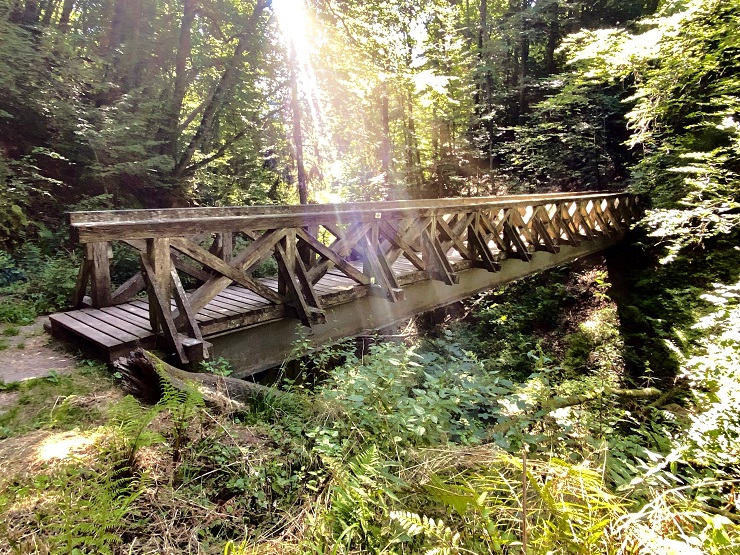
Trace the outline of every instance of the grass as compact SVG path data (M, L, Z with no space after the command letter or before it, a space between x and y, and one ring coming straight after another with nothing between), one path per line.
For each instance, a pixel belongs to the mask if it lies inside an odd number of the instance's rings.
M20 328L17 326L10 325L5 328L3 332L3 335L7 337L12 337L17 336L20 332Z
M71 374L60 375L52 371L48 376L29 380L15 384L6 384L6 388L11 388L19 393L17 403L0 416L0 438L18 436L33 430L44 428L63 430L94 425L101 417L101 405L106 400L110 401L121 396L110 374L104 366L79 367Z

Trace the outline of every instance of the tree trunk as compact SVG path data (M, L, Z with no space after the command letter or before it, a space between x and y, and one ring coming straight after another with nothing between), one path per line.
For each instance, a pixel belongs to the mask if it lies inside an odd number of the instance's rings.
M523 0L521 7L520 51L519 80L519 124L523 126L523 116L528 112L527 97L527 84L529 52L529 25L527 21L526 11L528 6L528 0Z
M391 165L391 144L389 118L389 101L387 84L384 79L381 85L381 117L382 137L380 150L381 170L384 176L383 180L391 196L395 196L395 191L391 183L390 169Z
M547 75L553 75L556 71L555 58L555 54L560 36L559 11L558 3L553 3L551 9L551 19L548 28L548 39L545 51L545 70Z
M112 364L121 377L122 385L125 390L139 399L152 404L158 402L163 394L163 381L180 390L187 391L194 387L200 393L207 404L223 412L243 411L250 404L258 400L266 398L284 397L291 394L248 381L205 373L188 372L170 365L146 350L138 349L125 358L120 358Z
M179 126L182 107L187 89L187 63L191 53L191 31L195 16L195 0L183 0L183 12L181 20L177 54L175 64L175 78L169 116L165 132L168 134L167 147L168 153L176 162L178 151L178 141L180 134Z
M258 21L267 4L267 0L259 0L255 6L241 34L233 55L227 64L211 97L203 112L199 126L195 134L181 155L172 172L172 177L176 180L186 176L190 170L190 165L196 151L203 146L210 137L213 130L218 110L223 106L226 96L232 89L238 76L242 59L255 34Z
M298 87L298 63L295 45L291 41L289 57L291 88L292 131L294 143L297 172L297 185L299 196L299 201L301 205L308 204L308 193L307 182L304 164L303 143L303 137L301 128L302 112L300 102Z
M58 24L59 29L64 33L68 30L70 18L72 12L75 4L75 0L64 0Z

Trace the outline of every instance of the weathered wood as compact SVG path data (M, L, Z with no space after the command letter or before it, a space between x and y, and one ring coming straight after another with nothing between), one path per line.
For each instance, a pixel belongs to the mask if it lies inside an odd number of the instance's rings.
M426 266L426 270L431 278L442 282L448 285L452 285L458 282L458 278L451 267L445 253L443 252L434 232L434 221L430 226L433 231L425 230L421 233L422 245L422 256Z
M513 226L506 220L503 224L504 237L505 237L508 252L514 254L523 261L530 261L531 256L521 238L519 234L518 229Z
M73 233L85 242L87 255L80 269L75 297L77 307L84 303L87 280L91 282L91 304L102 307L118 303L122 319L117 327L114 314L106 311L98 320L124 332L140 330L132 335L151 341L137 325L146 317L154 334L160 332L182 361L201 357L204 333L214 333L292 315L308 326L323 321L324 308L375 294L392 301L401 301L409 285L431 278L452 286L459 281L458 273L475 267L497 273L506 257L531 261L535 251L546 251L556 256L563 244L576 247L584 240L619 239L637 211L637 202L625 194L563 194L424 200L322 205L177 209L80 213L69 215ZM134 275L111 295L107 240L121 240L141 252L145 276ZM279 263L278 277L255 279L250 273L272 255ZM201 284L189 294L184 291L176 269L197 279ZM233 254L234 232L252 241L240 253ZM143 284L147 284L150 301L131 300ZM120 347L109 346L110 354Z
M385 297L392 302L397 302L403 299L403 292L392 269L388 264L383 253L380 252L379 239L379 224L376 222L371 229L370 237L363 237L362 244L363 260L366 268L365 273L371 276L372 281L371 284L378 287L371 287L369 294Z
M303 325L310 326L316 323L323 323L325 319L320 303L297 251L294 233L286 236L276 245L276 256L280 273L279 286L282 294L287 295L290 300L289 304L296 310L298 317ZM298 277L298 272L302 274L301 278Z
M145 288L145 281L141 272L137 272L137 273L120 286L112 293L111 300L111 304L114 305L120 304L128 301L134 297Z
M111 303L111 290L110 261L113 252L109 252L110 246L108 242L93 242L86 246L86 258L92 262L91 275L91 297L93 306L98 307L109 306Z
M85 257L79 269L72 301L72 306L75 308L82 308L84 305L84 299L86 295L87 286L90 280L94 261Z
M184 236L197 234L209 230L216 232L274 229L321 226L327 221L336 224L348 224L360 222L371 222L379 214L384 218L399 220L405 217L419 218L435 216L443 206L436 203L400 206L389 203L376 209L352 210L342 205L333 210L327 210L325 205L315 205L319 210L305 209L296 210L292 213L246 213L242 210L235 209L207 219L197 218L180 210L165 217L151 220L83 221L76 219L72 226L73 237L82 243L132 239L144 239L154 236ZM460 202L452 198L443 209L448 213L467 211L472 203L476 210L501 208L512 209L526 208L537 202L537 196L527 201L524 195L517 200L475 201ZM605 199L620 198L620 194L606 195L580 195L562 196L561 200Z
M479 227L479 222L477 220L473 223L469 224L467 237L471 260L480 261L482 265L487 271L492 272L499 271L501 267L494 260L494 256L490 249L484 236Z
M211 268L230 280L236 282L272 302L279 303L283 301L281 297L255 280L248 276L240 270L181 237L173 237L171 240L172 247Z
M398 253L387 253L386 257L390 265L398 259L398 255L402 255L412 264L418 269L424 271L426 267L422 259L416 253L416 252L399 229L394 228L392 224L382 219L380 225L380 229L389 242L398 250Z
M339 269L348 276L357 282L363 284L369 284L370 280L367 276L355 268L337 253L324 245L314 237L304 230L299 228L296 232L298 238L327 260L331 261L335 267Z
M243 207L208 207L134 210L96 211L83 211L67 213L69 223L73 228L81 223L98 222L162 221L162 220L187 218L195 220L232 216L273 215L324 212L327 205L315 204L313 205L278 205ZM476 206L512 203L524 205L535 204L553 200L561 202L585 198L612 198L623 197L625 193L594 192L584 193L565 192L528 195L501 195L497 196L453 198L343 203L335 205L336 210L346 212L375 212L379 209L448 208L454 206L463 209L470 206Z
M144 276L147 282L147 289L149 293L148 303L150 314L153 312L155 317L152 322L152 329L157 333L157 328L161 328L166 344L174 350L181 363L186 364L189 362L186 354L172 314L170 299L161 288L162 279L152 279L156 274L155 270L150 261L148 256L141 256ZM168 274L168 287L169 289L170 277Z
M172 268L170 273L173 296L179 313L179 320L175 322L177 329L185 328L188 337L193 339L186 344L183 342L187 357L190 362L199 362L208 358L208 351L203 340L200 328L197 322L182 284L176 269Z
M138 349L114 362L114 367L121 375L122 386L131 394L142 400L153 404L161 400L164 391L161 383L166 382L172 387L187 392L196 390L210 407L227 412L242 411L254 401L291 395L281 391L248 381L205 373L188 372L170 365L144 349Z

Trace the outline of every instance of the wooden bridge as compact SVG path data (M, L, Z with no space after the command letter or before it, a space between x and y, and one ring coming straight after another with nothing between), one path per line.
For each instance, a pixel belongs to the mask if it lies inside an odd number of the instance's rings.
M73 212L69 216L73 237L85 246L85 257L79 272L73 310L49 316L53 335L74 341L105 360L113 360L138 346L167 350L182 365L221 355L232 361L241 377L280 363L290 354L297 339L303 337L319 345L387 326L424 311L443 306L507 282L601 250L619 241L638 214L638 198L625 193L555 194L293 206L274 206ZM114 289L110 276L114 243L122 243L138 252L141 268ZM253 272L270 258L277 262L277 276L256 278Z

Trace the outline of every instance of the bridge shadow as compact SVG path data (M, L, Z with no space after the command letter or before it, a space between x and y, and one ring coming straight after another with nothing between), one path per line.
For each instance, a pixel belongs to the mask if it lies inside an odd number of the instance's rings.
M654 240L639 230L632 230L625 241L604 251L611 285L610 295L617 306L620 330L624 344L625 378L635 386L672 385L680 373L679 351L685 352L700 335L692 328L708 309L708 303L700 297L711 290L714 283L736 284L740 278L740 253L737 249L740 237L737 232L725 237L716 237L704 244L701 249L681 253L672 263L660 264L664 251L654 246Z

